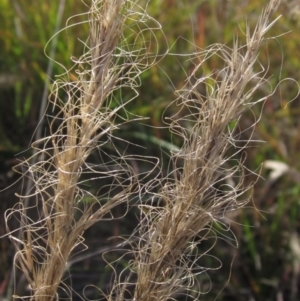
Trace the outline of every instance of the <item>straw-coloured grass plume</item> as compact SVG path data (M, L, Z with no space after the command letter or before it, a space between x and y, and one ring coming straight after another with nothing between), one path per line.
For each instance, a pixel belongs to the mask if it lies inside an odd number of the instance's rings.
M124 109L126 103L120 102L116 104L114 93L123 89L136 90L138 75L155 61L144 51L150 47L144 39L139 39L139 50L126 43L126 39L123 35L124 27L133 34L135 30L143 28L148 16L142 13L140 8L133 2L121 0L111 1L92 1L88 16L90 28L90 37L84 45L85 53L78 59L73 58L78 81L66 81L64 75L54 82L52 92L49 98L57 115L52 117L51 135L33 143L32 147L36 150L37 163L31 164L33 157L23 163L27 170L24 175L35 183L29 195L20 195L20 203L6 214L8 227L10 218L19 216L21 236L17 237L10 236L18 251L15 257L15 265L23 271L28 281L31 292L29 296L14 296L18 298L36 300L52 300L57 298L57 291L59 287L68 292L68 288L62 281L70 254L77 245L83 243L82 235L86 229L103 218L114 218L109 214L114 207L125 202L137 186L136 176L124 156L112 157L95 166L88 163L87 158L95 150L101 151L101 147L106 144L112 144L112 131L128 121L117 113ZM98 174L97 179L105 183L95 195L84 189L86 181L92 181L96 179L87 179L89 174ZM24 207L26 198L30 198L28 207ZM132 98L125 101L130 102L137 94L131 92ZM121 121L116 125L115 118ZM150 32L155 30L154 26Z
M140 224L139 232L142 236L138 246L135 264L138 278L134 295L134 300L144 301L161 300L167 300L182 291L186 293L189 287L194 287L195 274L206 272L209 268L205 268L199 265L199 259L205 254L198 254L197 245L204 238L201 234L215 220L221 222L226 212L243 206L247 201L240 198L248 188L243 188L243 176L242 161L235 168L228 168L226 153L229 147L235 147L234 130L230 129L229 124L237 120L246 109L265 98L252 102L252 95L263 82L264 68L259 73L255 73L253 67L256 61L259 48L264 39L265 34L275 21L269 20L279 5L279 1L270 1L262 13L252 34L247 29L247 44L243 47L239 47L237 40L232 50L220 45L215 45L205 51L203 56L199 55L202 63L196 66L193 74L188 78L186 86L177 93L179 97L175 100L179 113L171 118L170 128L176 134L182 136L184 142L182 148L172 156L175 168L172 175L156 197L165 205L159 208L148 206L148 210ZM207 57L214 54L219 55L224 61L226 66L215 77L212 85L212 77L195 78L195 75ZM255 84L252 89L244 89L252 80ZM207 85L206 93L200 94L202 85ZM237 179L237 183L233 185L226 179ZM189 123L188 127L182 126ZM237 148L238 152L242 150Z
M198 253L197 246L213 221L221 221L227 211L243 206L247 200L239 200L247 188L243 188L243 174L242 161L233 168L228 168L227 150L236 144L234 131L228 126L237 121L243 112L254 104L252 95L264 81L264 69L255 74L253 67L257 59L257 53L266 33L275 21L269 21L279 5L279 0L271 0L262 13L253 32L247 31L247 44L242 47L236 42L232 50L222 45L214 45L202 52L193 54L200 64L196 65L185 86L180 90L174 103L178 108L178 113L166 121L172 132L182 137L183 144L180 150L171 154L174 169L167 178L149 182L143 187L129 162L133 158L123 155L117 148L110 157L102 149L105 144L113 146L113 131L127 122L125 105L138 95L135 90L139 83L139 75L155 63L156 54L146 51L156 49L154 32L161 28L136 2L123 0L93 0L88 14L90 35L84 45L85 53L78 59L73 58L77 81L65 81L68 71L55 82L49 99L58 115L51 117L51 135L33 143L32 147L36 150L37 164L30 158L23 165L27 167L24 176L33 180L33 188L29 194L20 196L20 203L6 214L8 228L11 217L19 217L21 233L19 237L10 236L16 247L15 266L23 271L29 284L30 292L29 296L14 296L18 298L39 301L50 301L59 298L58 292L59 288L72 295L71 289L62 281L70 255L76 246L83 243L82 233L97 221L113 217L111 211L116 206L122 203L128 204L132 195L144 191L151 193L161 206L146 205L148 210L142 213L140 223L134 234L138 237L130 241L134 259L128 266L134 283L118 283L116 279L114 287L107 297L111 300L124 300L126 291L132 292L132 300L140 301L167 300L182 292L187 293L194 284L195 275L207 271L197 263L203 255ZM224 61L225 67L216 75L197 77L202 65L211 55L219 55ZM90 181L88 174L97 174L97 180L101 179L103 186L94 194L84 187L85 181ZM88 156L97 149L106 158L96 167L88 163ZM125 102L114 96L119 92L130 88L132 97ZM134 43L128 42L126 35L136 35ZM234 176L238 179L234 184L226 180ZM24 199L29 199L29 205L24 207ZM162 187L158 192L154 192L158 185ZM149 20L152 27L146 27ZM245 87L253 83L253 88Z

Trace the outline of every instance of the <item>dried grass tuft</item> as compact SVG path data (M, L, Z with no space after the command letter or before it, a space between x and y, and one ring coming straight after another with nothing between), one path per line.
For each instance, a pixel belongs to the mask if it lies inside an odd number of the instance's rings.
M6 214L8 231L10 218L19 218L22 236L18 239L11 231L10 236L18 251L15 257L15 265L24 272L31 289L30 296L13 296L17 298L39 301L50 301L58 298L57 292L59 287L71 294L71 290L62 281L71 252L83 242L82 233L96 222L108 216L113 208L122 203L128 203L129 196L142 190L136 175L128 162L130 158L123 155L117 150L119 157L111 156L111 162L104 161L96 167L89 164L87 159L94 150L100 151L104 144L112 144L113 131L127 121L117 114L134 98L113 107L114 92L128 88L135 91L141 72L155 64L156 54L148 53L151 41L155 41L154 30L160 30L160 25L155 23L136 2L123 0L93 0L89 13L90 37L85 46L85 53L78 59L73 58L78 79L71 82L62 77L55 82L50 99L58 114L52 117L51 135L32 144L32 148L36 149L37 163L31 158L22 164L28 170L23 174L35 183L30 195L20 195L20 203ZM247 44L241 48L236 40L232 50L223 45L214 45L202 52L195 55L200 62L188 78L184 87L180 90L174 103L178 108L178 113L167 121L172 132L183 139L183 147L171 156L175 170L165 179L159 179L160 191L152 195L164 206L154 206L147 204L148 212L142 212L141 222L136 232L138 239L131 252L135 255L135 260L129 267L136 278L133 300L140 301L167 300L194 287L195 276L209 270L199 265L199 259L206 254L198 254L197 245L204 239L214 221L223 222L226 212L236 209L245 205L249 199L243 197L248 188L243 185L244 176L243 162L239 162L235 167L229 168L227 162L232 159L227 152L230 147L240 153L246 146L238 148L235 132L228 126L237 121L243 112L258 102L262 102L266 97L254 102L252 100L253 93L264 83L265 70L253 71L259 49L264 40L264 36L277 19L269 21L279 4L280 0L271 0L261 15L252 34L247 29ZM203 63L212 55L217 55L223 59L225 66L218 74L197 77ZM93 194L84 188L85 178L89 173L98 174L98 179L112 183ZM108 300L124 300L130 278L125 282L116 282ZM124 34L124 30L137 31L139 38L134 45L129 45ZM147 184L143 189L152 193L157 185L155 181ZM143 39L146 29L154 39ZM29 207L23 206L26 198L30 199ZM150 19L152 27L145 25ZM253 88L245 88L254 82Z
M127 162L129 159L116 150L120 157L111 156L111 161L104 160L97 166L89 164L87 159L94 150L100 151L105 144L109 144L113 147L113 131L127 121L122 117L117 125L118 111L125 110L125 105L137 96L135 89L139 84L138 75L155 62L155 54L148 55L145 50L149 47L147 40L139 39L139 52L126 42L126 38L123 34L124 28L133 32L141 29L148 18L134 2L123 0L96 0L91 3L89 14L90 36L85 46L85 53L78 59L73 58L77 75L77 81L65 80L67 73L54 82L52 92L49 99L58 115L52 117L51 127L52 131L51 135L33 143L32 146L38 159L31 158L23 163L24 176L31 180L34 184L31 192L26 195L20 195L20 202L16 207L7 212L6 216L8 232L10 218L19 217L21 234L19 239L10 232L10 236L16 247L15 266L23 271L29 284L31 292L30 296L13 296L18 298L42 301L58 299L57 292L59 287L69 293L71 299L71 292L62 281L72 249L83 243L82 233L96 222L103 219L114 219L110 211L117 205L128 202L128 198L138 189L137 176ZM110 184L101 188L95 195L86 190L84 183L94 179L87 179L89 174L98 174L97 179ZM115 92L127 88L133 90L133 97L125 102L112 106ZM26 199L30 199L29 206L24 206ZM150 28L151 33L157 28Z
M164 180L165 185L156 196L164 206L158 208L149 206L139 227L141 239L138 245L135 265L138 278L134 295L134 299L139 301L168 300L180 293L185 292L194 287L195 276L210 269L199 265L199 259L205 254L198 254L197 245L201 243L209 229L214 221L224 222L226 212L234 210L243 206L249 201L243 197L250 187L244 187L243 182L245 176L243 168L243 162L239 162L236 167L230 168L230 164L225 164L232 158L227 156L229 148L235 148L237 153L243 151L247 144L242 148L236 145L235 130L230 129L229 125L239 119L242 113L256 103L264 101L266 97L252 103L252 97L254 93L264 82L264 75L265 71L261 65L261 72L255 73L253 67L257 60L257 54L267 32L277 19L269 21L279 4L279 1L270 1L258 20L256 28L252 34L247 29L247 44L243 47L238 46L238 40L234 45L233 49L220 45L214 45L198 56L200 63L196 66L194 72L188 77L185 87L177 92L178 98L174 101L178 109L178 113L170 119L170 128L174 134L181 136L184 142L182 148L172 155L175 169L170 177ZM196 73L210 55L219 55L224 61L226 67L215 75L197 78ZM254 87L245 89L251 82L255 83ZM201 93L203 86L207 87L205 93ZM234 184L230 183L229 179L235 179Z

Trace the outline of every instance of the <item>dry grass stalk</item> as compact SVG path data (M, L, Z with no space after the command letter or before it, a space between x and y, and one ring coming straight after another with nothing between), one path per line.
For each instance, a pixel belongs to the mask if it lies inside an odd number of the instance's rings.
M89 45L84 45L86 53L77 60L73 59L76 64L78 78L77 82L66 82L62 79L56 80L50 100L59 112L53 119L52 125L53 133L48 137L34 143L32 147L37 149L38 163L31 164L31 158L24 163L28 170L25 176L33 178L34 188L31 195L20 196L20 203L6 215L7 223L12 216L20 216L20 224L23 234L21 240L10 236L18 251L15 257L15 265L23 271L29 284L31 292L29 296L15 296L13 297L38 301L50 301L58 298L57 291L60 287L71 295L71 291L62 281L70 254L76 246L83 243L82 235L87 228L108 215L115 206L127 201L136 186L136 177L125 157L111 158L111 163L104 162L95 169L87 163L88 156L106 143L110 143L113 130L119 126L115 121L118 111L124 110L125 102L112 109L113 92L125 88L134 89L138 84L135 80L143 70L150 67L154 60L149 58L144 50L148 48L147 42L140 40L139 52L129 49L123 34L126 20L130 18L132 31L147 19L146 15L134 12L135 2L123 0L94 0L91 4L89 15L90 32ZM107 188L103 187L98 195L91 195L89 191L83 189L84 180L82 174L97 173L99 179L110 181L111 185ZM31 198L30 208L24 208L23 203L24 198ZM60 121L59 129L55 129L58 121ZM31 203L35 197L36 203Z
M279 4L278 0L270 2L262 13L252 34L247 30L247 41L245 54L241 53L244 49L238 47L237 40L232 51L226 47L215 45L204 54L208 56L215 53L224 59L226 66L215 78L209 77L196 78L196 83L192 84L196 72L204 61L195 68L195 72L188 78L187 85L178 94L177 105L180 111L185 111L189 113L182 117L173 116L171 127L174 133L183 137L184 144L181 150L173 155L174 162L184 165L176 170L178 175L160 190L158 197L165 205L160 208L148 206L148 212L141 223L142 240L137 248L136 265L138 279L135 291L134 300L141 301L168 300L180 292L193 287L195 274L206 272L207 268L201 267L197 263L203 254L197 254L197 245L204 237L198 237L214 220L221 221L226 211L233 210L244 205L248 200L239 200L247 188L242 188L244 173L238 174L239 169L242 173L242 161L235 169L227 169L225 163L231 158L226 158L226 152L229 147L235 146L235 140L229 128L230 123L237 120L243 112L254 104L251 100L253 94L264 81L259 73L255 74L253 67L257 59L257 53L264 39L265 34L275 21L270 22L270 18L276 10ZM240 181L233 186L226 183L226 178L235 176ZM246 91L246 86L254 78L259 82L251 89ZM207 94L201 95L199 91L202 84L207 84ZM190 128L183 127L187 122L191 124Z
M56 81L51 99L60 112L53 120L53 129L56 121L61 120L59 127L48 137L33 144L38 150L39 162L33 165L27 160L28 170L26 176L32 177L35 187L31 195L21 196L19 205L7 214L7 222L11 216L19 216L23 234L21 241L11 237L18 250L14 263L25 273L31 289L30 296L14 296L18 298L40 301L50 301L58 298L57 291L59 287L69 290L62 282L68 259L73 249L83 242L82 235L85 230L108 214L113 207L128 200L137 179L123 156L112 158L113 166L103 162L102 172L98 172L100 178L112 179L112 185L101 195L92 195L81 186L82 174L91 171L96 172L86 161L91 152L110 140L118 111L124 109L125 103L120 103L116 109L109 109L113 92L124 87L135 88L135 81L141 72L154 63L152 54L147 54L148 45L134 45L139 51L131 50L122 35L127 17L132 23L135 13L143 24L148 16L133 2L122 0L93 0L90 12L90 39L86 54L76 61L78 78L77 82ZM195 274L204 272L205 268L196 265L202 254L197 254L196 244L204 237L196 239L215 220L221 220L226 211L240 207L247 201L237 201L245 191L242 187L243 174L239 175L240 182L233 186L221 182L239 171L239 167L227 170L225 166L227 149L236 143L227 126L233 121L237 120L246 109L252 106L251 97L263 81L263 76L251 90L245 90L246 86L253 78L257 79L261 75L253 73L253 66L257 59L257 54L265 34L274 23L269 21L279 4L279 0L271 0L262 14L252 35L248 30L244 56L237 43L232 50L218 44L204 52L203 63L205 56L220 55L227 65L215 79L211 77L196 78L196 83L192 83L201 64L195 67L195 72L188 78L186 87L178 92L177 105L191 113L183 117L173 116L170 126L173 132L182 136L184 141L183 148L172 156L176 169L173 176L162 182L167 183L155 197L165 204L161 207L148 207L149 211L144 215L137 232L141 238L134 251L137 256L132 268L138 274L133 299L137 301L167 300L177 293L192 287ZM123 300L127 284L117 283L108 299ZM208 85L208 79L215 82L213 86L208 87L205 96L199 92L199 85ZM23 208L23 199L34 197L37 201L28 208ZM39 214L37 221L31 218L29 212L35 209ZM61 91L66 95L66 101L59 98ZM193 126L182 127L187 122ZM87 196L93 201L85 202ZM134 7L139 11L134 13Z

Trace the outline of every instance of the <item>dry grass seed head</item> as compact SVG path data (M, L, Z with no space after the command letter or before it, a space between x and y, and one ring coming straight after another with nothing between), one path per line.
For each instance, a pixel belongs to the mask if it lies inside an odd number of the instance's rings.
M189 285L185 280L193 278L193 266L196 262L189 252L189 245L201 231L215 220L223 220L225 211L236 209L247 203L247 199L239 201L239 197L248 189L243 187L244 173L237 174L243 167L241 161L236 168L226 168L226 162L231 159L226 157L226 151L235 143L228 128L229 123L237 119L248 108L252 106L251 97L263 80L259 81L250 92L246 92L246 86L250 83L252 78L260 76L253 73L253 67L257 59L257 53L264 39L264 35L277 19L273 23L269 21L271 16L278 6L280 1L270 1L266 8L260 16L256 27L252 35L247 30L247 40L245 55L235 42L233 50L217 45L208 50L207 58L213 52L222 57L227 65L220 74L220 82L212 77L197 81L197 85L193 84L192 76L188 78L186 86L178 94L176 105L180 104L179 112L189 112L182 117L178 115L173 118L170 125L174 133L183 137L183 146L181 150L173 155L173 162L182 162L182 167L177 167L178 175L161 189L159 197L168 205L153 209L145 215L150 216L142 220L145 224L141 226L147 234L147 238L141 244L136 260L138 278L135 293L135 300L166 300L173 297L183 288L188 291ZM208 81L211 92L201 95L197 86ZM226 184L227 175L237 175L238 184ZM191 124L188 131L183 124ZM201 62L196 69L200 68L204 61L199 58ZM218 189L218 185L225 187L224 191Z
M21 244L16 242L17 253L15 264L26 274L31 290L31 295L23 298L41 301L56 299L59 286L68 291L62 280L70 254L77 245L83 243L82 235L85 230L104 217L118 204L127 202L133 190L137 178L125 156L117 151L119 158L111 156L111 162L105 161L96 168L87 162L88 155L113 140L112 131L121 124L115 124L118 111L123 110L126 104L137 96L136 88L139 84L136 80L141 72L151 66L155 61L155 54L151 54L148 60L146 51L148 42L141 35L138 46L145 50L137 52L130 49L134 46L127 42L122 32L126 27L125 21L130 19L130 31L139 35L139 23L143 24L145 34L148 16L138 7L138 13L134 13L135 2L131 1L93 1L89 15L90 33L89 46L85 45L86 53L76 60L77 81L67 82L61 77L53 84L53 92L50 98L59 113L53 118L51 135L33 144L36 149L37 163L31 165L31 158L23 164L28 166L26 176L32 178L34 185L32 195L20 196L20 205L7 215L7 222L11 215L21 216L21 226L24 230ZM94 196L84 189L85 175L95 174L95 178L111 181L111 185L104 187ZM111 108L111 103L114 98L113 92L126 88L133 90L133 97L125 102L121 99L116 107ZM31 197L30 207L26 208L22 205L23 199ZM153 31L159 29L159 25L149 29L149 34L153 36ZM34 215L33 219L29 217L29 211ZM118 118L123 122L128 122L127 119ZM88 196L92 201L86 202Z

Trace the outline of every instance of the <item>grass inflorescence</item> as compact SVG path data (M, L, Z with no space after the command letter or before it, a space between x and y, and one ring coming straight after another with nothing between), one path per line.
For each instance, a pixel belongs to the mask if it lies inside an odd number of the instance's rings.
M253 96L267 82L266 75L268 66L257 60L261 45L266 41L265 35L279 18L274 16L280 0L270 0L260 15L253 30L247 27L245 46L236 39L232 48L221 44L215 44L203 50L198 49L188 56L193 64L182 87L175 91L176 97L169 105L171 113L166 111L164 124L182 145L170 151L170 166L168 175L159 174L149 181L149 175L159 168L159 160L141 155L131 155L115 146L115 141L124 141L114 134L134 119L142 119L126 110L128 106L135 98L144 97L137 92L142 74L168 53L160 54L155 33L163 36L161 25L147 14L146 9L136 1L114 0L93 0L89 12L80 16L88 19L90 34L85 41L81 41L84 52L79 58L71 57L74 67L65 69L63 74L53 83L49 100L50 109L47 116L51 134L32 143L34 155L22 163L23 178L33 183L29 190L23 195L19 194L20 201L5 214L9 235L17 251L13 264L24 273L29 286L28 296L13 295L15 299L43 301L59 299L59 290L63 291L72 299L72 288L63 281L72 252L84 243L83 233L97 222L115 219L114 209L123 203L126 209L124 216L132 206L140 209L140 219L136 229L124 244L131 259L123 272L111 281L110 291L102 294L109 300L123 300L127 298L138 301L169 300L182 294L194 298L207 291L201 289L201 283L197 286L197 277L221 266L221 261L215 266L208 266L203 263L214 244L203 250L198 247L207 240L231 231L228 214L248 204L254 182L245 183L249 171L244 165L244 157L240 156L251 142L251 137L244 142L238 126L238 121L245 112L268 98L273 91L257 99ZM216 56L223 63L220 69L206 73L205 62ZM12 217L18 218L20 224L19 229L9 232L9 222ZM140 162L147 162L153 166L149 172L136 167ZM93 164L88 160L95 151L99 153L100 162ZM97 189L89 190L93 182L101 185Z

